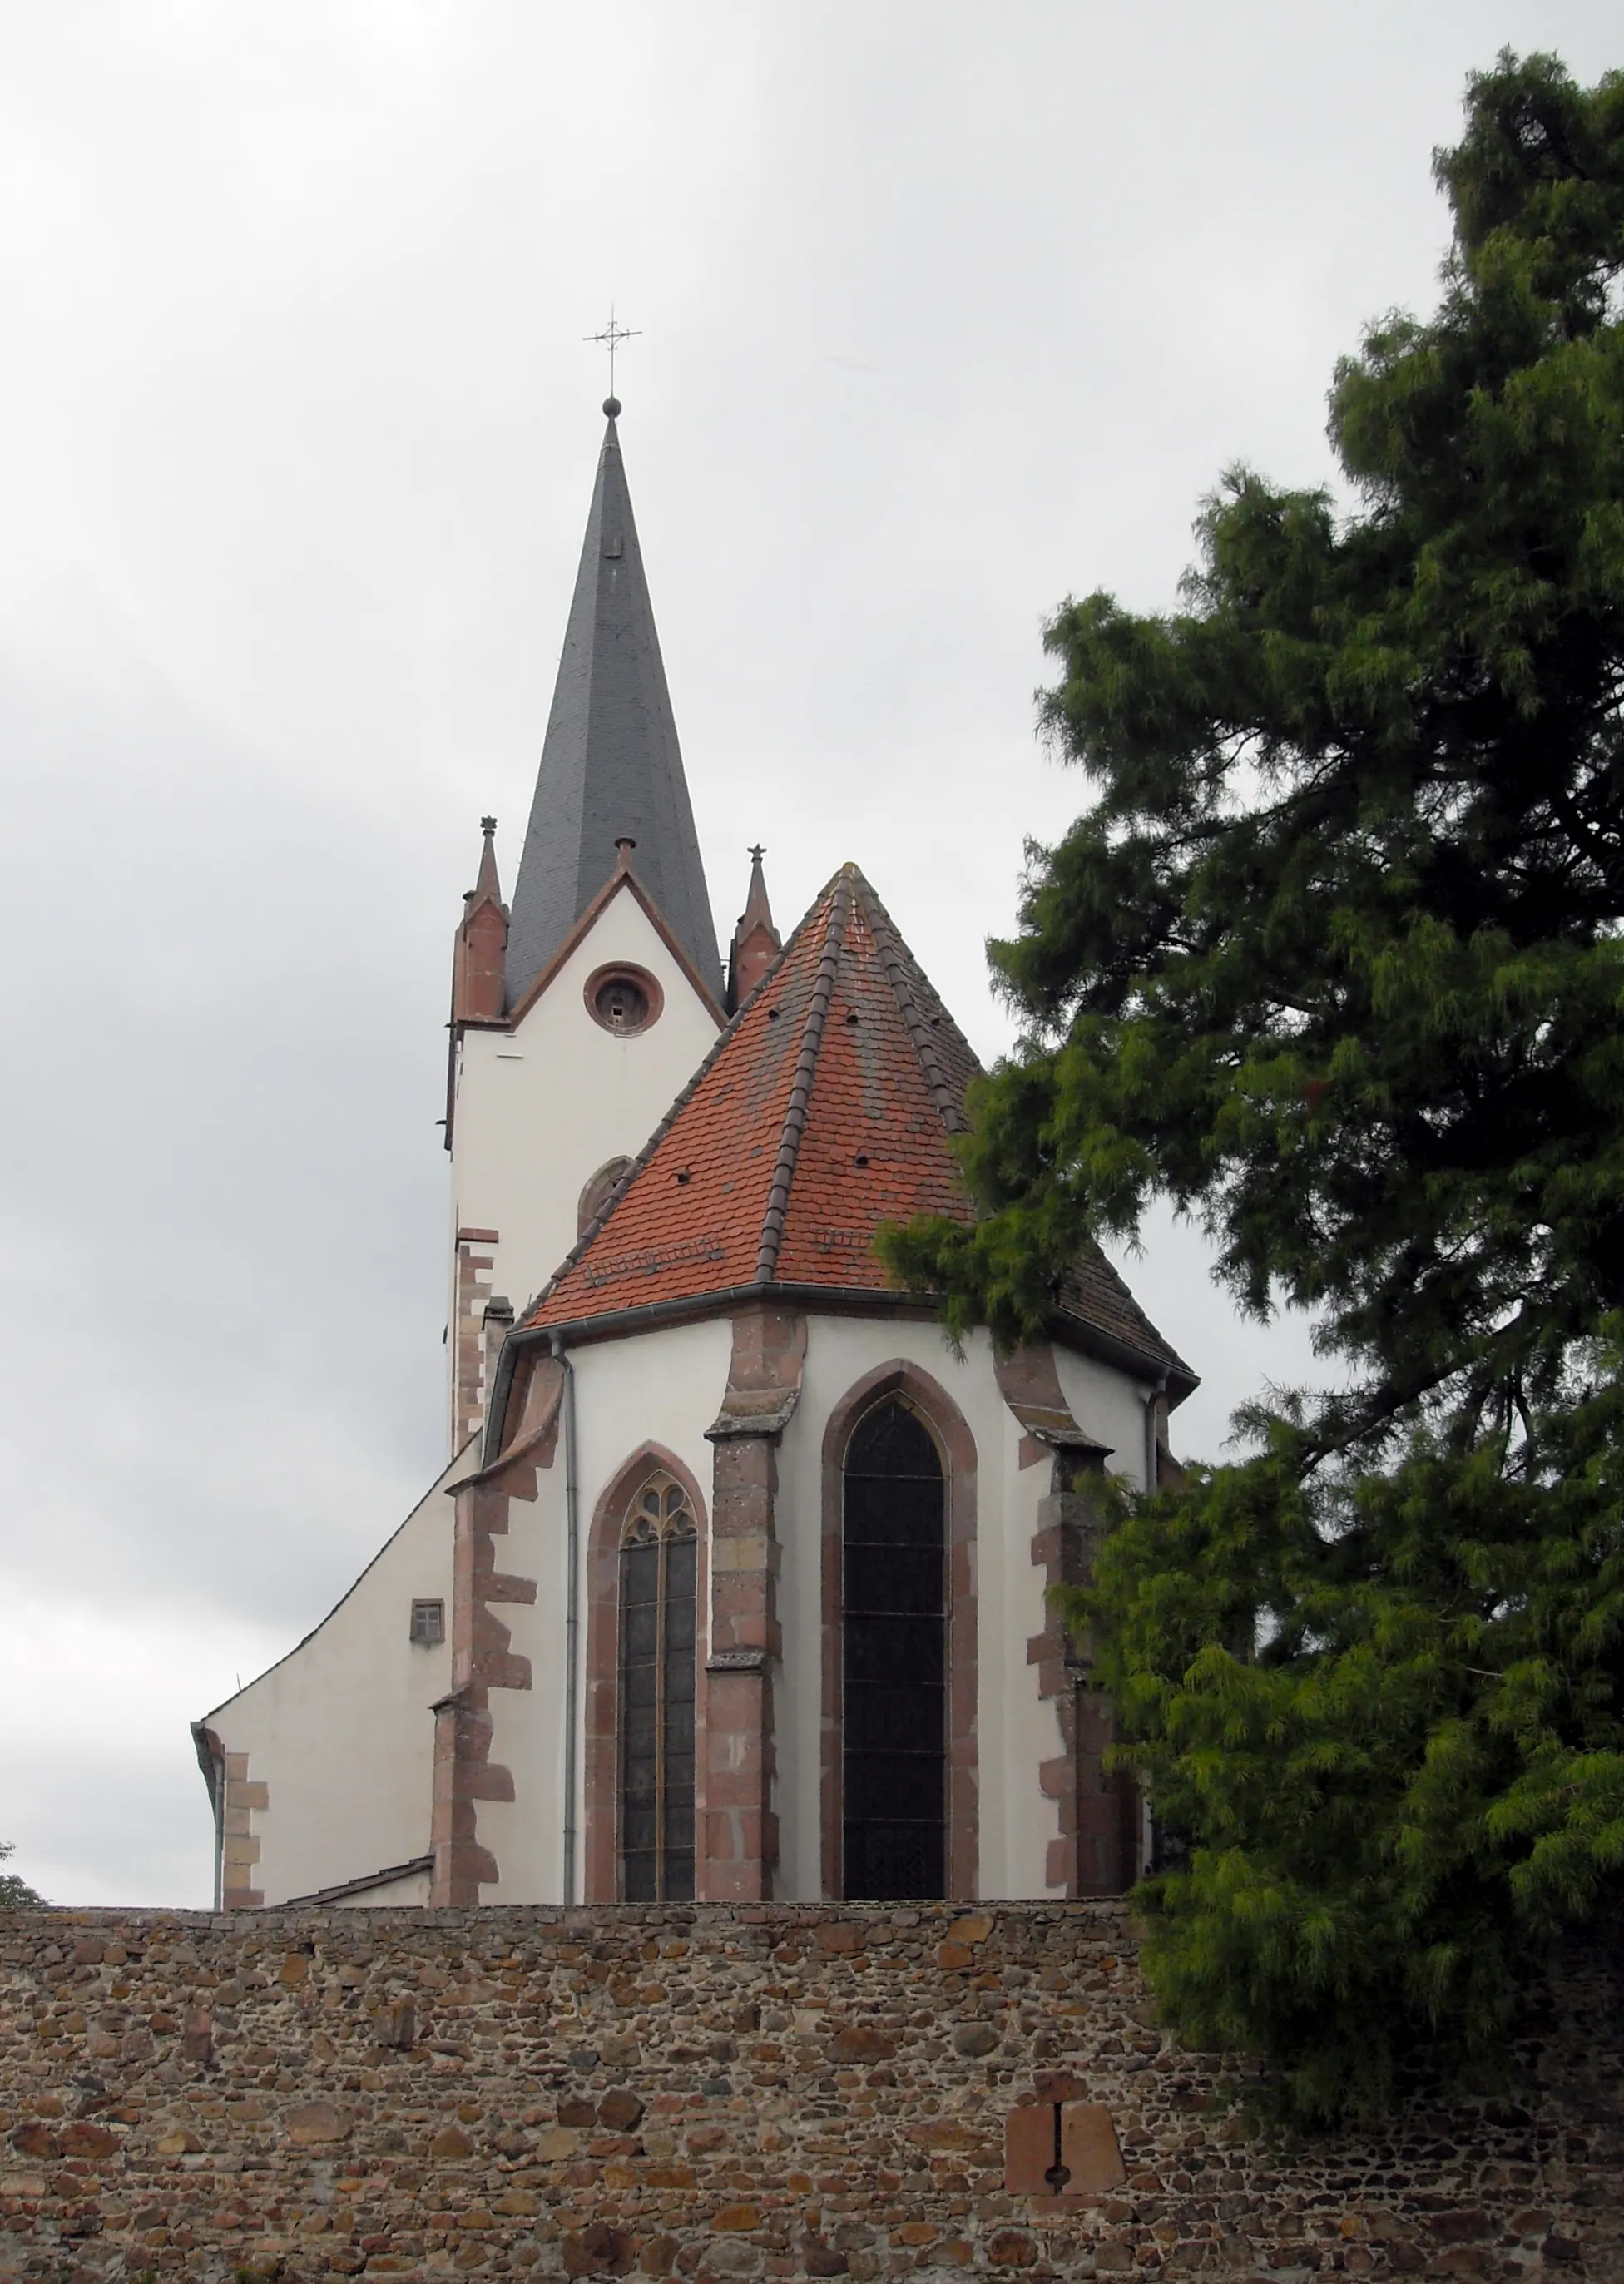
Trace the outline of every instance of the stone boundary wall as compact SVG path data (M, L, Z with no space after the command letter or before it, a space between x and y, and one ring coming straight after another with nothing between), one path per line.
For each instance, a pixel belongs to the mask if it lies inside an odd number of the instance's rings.
M1092 1902L984 1905L272 1910L227 1915L114 1912L0 1914L0 2276L62 2280L372 2277L745 2280L810 2276L1038 2279L1132 2274L1302 2280L1321 2274L1624 2280L1624 2151L1618 1984L1603 1963L1576 1971L1523 2040L1512 2095L1446 2108L1417 2102L1382 2137L1276 2152L1248 2142L1216 2085L1216 2064L1180 2052L1152 2026L1122 1905ZM1011 2108L1064 2100L1108 2108L1126 2178L1098 2194L1020 2196L1004 2187L1005 2123Z

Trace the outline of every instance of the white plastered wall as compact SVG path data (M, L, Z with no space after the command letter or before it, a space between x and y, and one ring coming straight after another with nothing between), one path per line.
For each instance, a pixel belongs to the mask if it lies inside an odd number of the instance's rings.
M976 1443L980 1893L991 1898L1043 1896L1049 1844L1058 1830L1056 1805L1041 1792L1039 1768L1061 1748L1054 1702L1042 1699L1027 1645L1045 1630L1045 1575L1030 1553L1052 1475L1049 1458L1021 1467L1022 1428L998 1390L988 1336L977 1333L956 1359L934 1325L921 1320L810 1316L801 1395L780 1446L777 1531L783 1561L777 1597L785 1658L775 1677L781 1899L811 1901L821 1897L821 1812L823 1443L830 1416L860 1379L892 1362L905 1359L937 1381L963 1414ZM512 1772L514 1802L480 1802L479 1836L496 1858L502 1877L481 1892L488 1903L558 1902L562 1897L564 1635L566 1537L562 1436L550 1467L539 1471L535 1501L512 1500L496 1566L538 1582L535 1605L496 1605L514 1652L531 1661L530 1691L493 1690L490 1759ZM585 1704L587 1550L592 1516L603 1490L644 1442L669 1449L699 1481L709 1514L714 1455L704 1432L716 1416L728 1380L732 1325L720 1318L582 1347L574 1351L582 1576L581 1706ZM1144 1388L1112 1366L1057 1349L1062 1387L1081 1427L1115 1451L1108 1465L1142 1483ZM584 1874L584 1765L578 1756L578 1883Z
M480 1802L478 1836L498 1861L500 1881L481 1888L482 1901L503 1904L562 1900L566 1521L562 1433L550 1467L538 1471L537 1499L509 1501L509 1535L497 1542L497 1568L538 1582L535 1604L495 1605L495 1613L511 1631L510 1651L531 1660L532 1686L528 1691L491 1690L491 1761L511 1770L515 1796L512 1803ZM591 1521L602 1492L641 1445L652 1442L671 1451L695 1476L710 1513L713 1451L704 1434L722 1406L731 1351L731 1321L724 1317L580 1348L574 1352L582 1615L579 1704L584 1717L587 1647L586 1568ZM577 1733L577 1901L583 1889L585 1837L582 1729ZM707 1575L700 1580L700 1597L709 1598Z
M496 1230L491 1289L522 1310L576 1242L578 1200L589 1181L609 1160L639 1153L717 1036L717 1021L628 886L611 899L515 1030L470 1029L459 1045L452 1129L452 1277L457 1226ZM587 1011L583 988L595 969L619 961L640 966L657 978L664 995L663 1012L647 1029L630 1036L606 1031Z
M1056 1344L1055 1351L1060 1384L1074 1419L1084 1432L1111 1450L1105 1465L1111 1474L1122 1475L1134 1490L1144 1490L1146 1481L1146 1401L1153 1392L1149 1381L1136 1381L1113 1367Z
M344 1908L403 1907L424 1907L431 1902L432 1875L426 1870L410 1873L400 1879L364 1889L355 1894L332 1899L338 1905Z
M466 1455L449 1467L332 1612L289 1654L206 1718L227 1753L248 1756L247 1780L268 1786L268 1806L251 1811L251 1830L261 1849L249 1881L270 1905L421 1857L430 1849L434 1722L430 1709L449 1686L450 1648L410 1641L410 1606L415 1599L443 1601L449 1634L451 1608L454 1514L447 1487L468 1468ZM418 1896L374 1890L357 1901L417 1901Z

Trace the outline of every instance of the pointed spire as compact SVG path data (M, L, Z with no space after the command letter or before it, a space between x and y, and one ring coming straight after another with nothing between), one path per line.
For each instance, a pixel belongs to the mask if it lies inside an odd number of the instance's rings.
M764 849L759 843L749 849L752 869L746 908L738 923L731 945L727 1005L730 1013L736 1011L750 996L775 960L781 947L781 938L773 922L762 867Z
M635 841L636 877L700 975L714 989L720 968L714 924L613 414L607 423L511 910L505 964L506 1005L514 1005L617 866L619 841Z
M500 904L501 900L494 841L496 821L493 815L480 818L483 842L473 897L474 905L488 900Z
M754 927L764 927L778 941L773 924L763 871L764 845L755 843L747 851L752 860L752 870L745 911L739 924L740 929L747 934Z
M504 1003L504 958L509 933L508 911L502 903L494 842L496 818L488 816L481 819L483 839L475 888L465 893L464 911L456 937L451 1019L454 1026L465 1022L493 1022L501 1021Z

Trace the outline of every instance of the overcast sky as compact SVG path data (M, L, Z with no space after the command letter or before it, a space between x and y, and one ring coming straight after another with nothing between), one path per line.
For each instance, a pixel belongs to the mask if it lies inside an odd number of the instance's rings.
M699 825L724 939L759 838L781 923L855 857L985 1055L1008 1036L985 986L982 939L1010 924L1024 836L1060 831L1083 794L1033 740L1042 619L1066 595L1104 585L1143 608L1171 602L1201 495L1238 458L1291 484L1328 479L1323 402L1332 364L1379 310L1430 305L1447 228L1428 154L1456 130L1464 78L1505 44L1554 47L1587 79L1624 59L1615 8L1598 0L804 0L800 6L538 0L10 1L0 52L0 752L10 1106L0 1135L4 1608L0 1826L23 1872L57 1901L207 1902L210 1824L186 1726L316 1621L441 1464L445 1173L440 1136L450 935L489 809L511 887L601 433L602 356L582 342L615 305L627 325L621 433ZM1152 1313L1206 1379L1175 1428L1183 1449L1214 1454L1233 1403L1303 1362L1300 1332L1237 1327L1192 1236L1159 1226L1131 1275Z

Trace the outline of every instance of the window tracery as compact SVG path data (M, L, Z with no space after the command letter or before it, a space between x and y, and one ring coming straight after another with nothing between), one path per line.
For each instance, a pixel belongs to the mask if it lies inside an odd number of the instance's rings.
M853 1430L844 1454L841 1552L844 1894L850 1899L929 1898L946 1895L948 1607L945 1475L936 1442L917 1410L894 1396L868 1412Z
M690 1900L694 1892L695 1716L698 1566L698 1527L687 1492L673 1476L660 1469L647 1477L629 1502L621 1528L620 1554L620 1837L621 1896L627 1901Z

